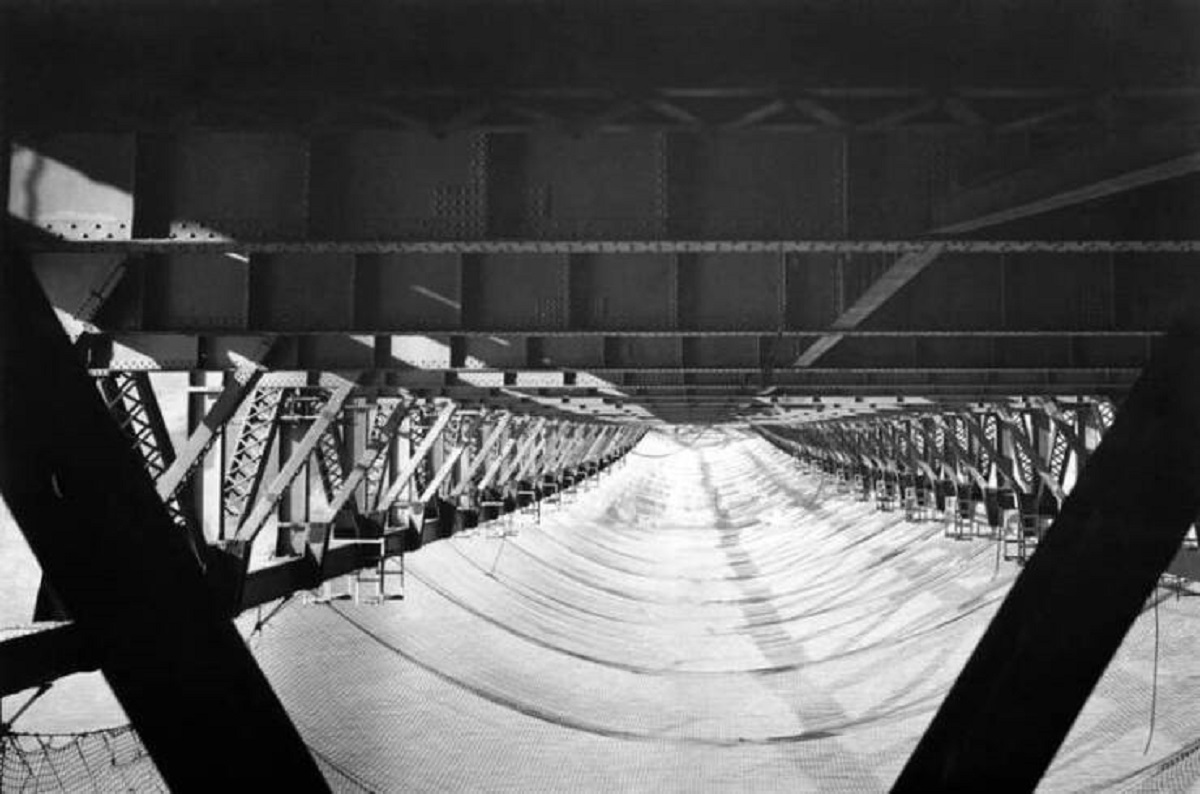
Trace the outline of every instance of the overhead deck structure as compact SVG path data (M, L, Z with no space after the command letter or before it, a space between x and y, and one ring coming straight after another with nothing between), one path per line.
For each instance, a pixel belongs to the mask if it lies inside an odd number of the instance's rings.
M83 366L124 433L95 443L132 446L154 485L154 513L218 595L220 617L367 566L454 531L531 505L611 466L653 426L722 424L754 428L783 449L897 500L961 499L1001 531L1016 521L1014 556L1024 560L1043 536L1140 371L1200 295L1200 45L1200 10L1191 2L1101 2L1079 10L1030 1L892 4L758 0L662 3L374 2L336 13L317 3L183 2L166 13L154 3L61 1L0 8L0 181L6 181L5 269L34 274L70 343L45 354L54 370ZM22 640L32 662L0 666L5 692L101 663L75 623ZM190 397L187 441L171 443L151 380L186 372ZM75 617L73 597L48 578L38 617ZM14 276L27 326L44 330L48 309ZM1199 571L1185 552L1172 570Z

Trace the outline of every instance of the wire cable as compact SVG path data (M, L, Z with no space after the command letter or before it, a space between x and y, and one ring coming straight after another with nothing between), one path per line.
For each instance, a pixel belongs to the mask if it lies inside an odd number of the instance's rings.
M1159 600L1157 596L1158 587L1156 583L1154 594L1153 608L1154 618L1154 641L1153 664L1150 718L1147 738L1142 755L1148 754L1153 739L1156 722L1156 716L1160 639L1159 612Z

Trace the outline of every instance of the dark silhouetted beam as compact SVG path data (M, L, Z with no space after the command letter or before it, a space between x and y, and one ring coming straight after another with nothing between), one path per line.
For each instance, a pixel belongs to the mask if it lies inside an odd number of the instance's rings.
M231 621L220 611L183 533L177 532L142 463L110 417L27 264L7 251L0 255L0 492L66 610L75 618L85 645L93 650L105 676L168 785L175 791L223 791L285 787L300 790L328 790L316 764ZM255 748L270 764L236 764L216 761L209 749L217 736L224 747Z
M0 696L6 696L53 681L67 675L96 669L99 665L98 655L89 650L84 634L75 623L67 623L6 639L0 643Z
M994 790L1031 791L1037 785L1094 687L1164 572L1178 555L1181 542L1200 505L1200 332L1191 329L1170 334L1131 392L1054 523L1011 590L898 779L895 792L972 790L983 780Z

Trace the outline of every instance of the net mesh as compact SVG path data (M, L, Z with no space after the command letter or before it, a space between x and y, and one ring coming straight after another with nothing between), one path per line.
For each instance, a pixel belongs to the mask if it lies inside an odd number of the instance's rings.
M941 521L906 522L902 512L881 513L807 474L762 445L748 442L676 449L646 445L621 473L510 537L455 538L412 554L405 600L368 605L345 598L288 601L289 606L238 621L253 651L334 791L747 790L883 791L894 779L1010 584L1017 568L1000 564L997 541L945 539ZM1193 791L1200 780L1200 712L1188 705L1200 639L1200 600L1181 590L1175 598L1160 594L1133 627L1060 751L1040 790L1162 792ZM75 734L0 735L0 791L160 791L166 786L131 727ZM1157 730L1149 735L1150 703L1157 689Z
M7 792L46 792L59 791L82 792L164 792L168 790L143 744L130 725L116 728L72 734L44 734L10 733L0 736L0 790Z
M132 725L101 730L66 734L7 733L0 737L0 791L25 793L48 792L163 792L170 791ZM365 781L315 748L310 747L313 756L333 791L351 794L374 791Z

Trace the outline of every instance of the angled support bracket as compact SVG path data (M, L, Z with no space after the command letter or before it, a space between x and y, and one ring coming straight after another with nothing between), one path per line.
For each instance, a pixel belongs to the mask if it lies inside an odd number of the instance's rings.
M483 465L490 453L507 431L513 418L512 414L504 413L488 433L470 462L461 480L450 495L455 498L459 497L470 488L475 476Z
M377 511L386 511L391 508L444 431L457 411L457 407L451 403L444 406L432 426L422 439L417 448L397 473L396 478L376 505Z
M338 417L345 402L355 387L354 380L348 379L332 391L303 437L267 488L237 531L236 539L252 542L277 506L287 489L305 464L333 421Z
M517 447L517 439L509 438L505 442L500 452L489 467L477 486L479 490L483 490L489 487L496 478L505 462L510 459L510 456Z
M547 420L543 417L538 417L532 424L525 427L516 448L515 453L500 470L498 477L499 483L506 484L512 482L518 474L522 473L527 458L538 448L539 442L543 443L543 434L546 428Z
M328 507L329 512L327 520L333 520L342 509L349 504L356 490L380 457L388 447L406 415L407 407L402 401L377 406L377 410L383 416L382 421L376 421L367 444L333 496Z

